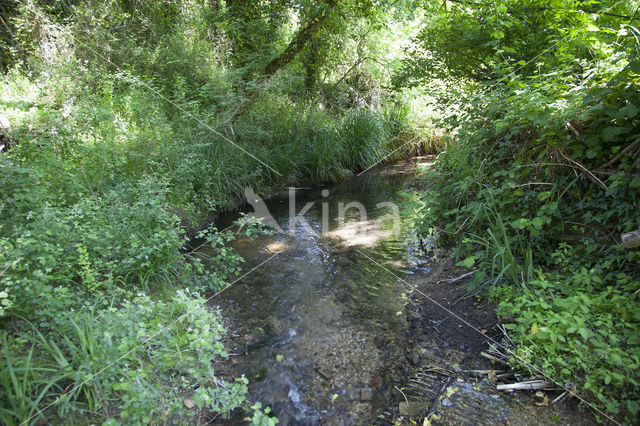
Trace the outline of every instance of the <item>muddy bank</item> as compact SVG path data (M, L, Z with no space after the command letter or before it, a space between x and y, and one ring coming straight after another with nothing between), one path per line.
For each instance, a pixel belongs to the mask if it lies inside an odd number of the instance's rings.
M402 382L398 383L388 408L376 420L376 424L410 424L414 422L422 423L427 416L433 425L464 424L493 424L497 423L518 425L559 424L597 424L591 412L580 407L575 400L565 399L554 404L548 404L562 393L552 391L546 392L524 391L506 392L496 390L496 384L517 382L511 374L509 366L483 357L481 353L489 349L490 338L502 343L503 335L499 328L494 306L486 300L466 296L466 279L457 279L466 272L460 268L456 268L450 256L446 256L428 275L409 283L431 298L427 299L416 291L410 292L410 303L406 306L408 323L407 360L404 365ZM454 316L456 316L473 325L474 329L466 325ZM446 307L450 313L436 305L434 301Z

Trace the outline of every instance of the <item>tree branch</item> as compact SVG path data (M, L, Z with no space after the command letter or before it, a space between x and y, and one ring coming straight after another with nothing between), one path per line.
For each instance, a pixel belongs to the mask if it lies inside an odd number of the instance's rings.
M268 63L262 72L263 76L270 76L274 74L296 57L298 53L302 50L307 41L311 39L315 33L317 33L328 16L327 9L331 9L336 6L337 0L329 0L326 2L327 8L323 8L323 12L319 15L312 17L307 25L298 31L294 38L281 54Z

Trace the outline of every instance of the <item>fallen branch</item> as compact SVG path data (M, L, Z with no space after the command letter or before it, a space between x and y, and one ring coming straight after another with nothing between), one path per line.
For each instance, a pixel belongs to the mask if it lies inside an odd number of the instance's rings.
M624 249L625 248L632 248L640 246L640 230L636 230L638 231L634 231L627 233L622 234L621 237Z
M614 164L621 158L639 144L640 144L640 138L637 139L622 150L615 156L610 160L598 168L603 169L609 167Z
M524 382L509 384L497 385L496 388L498 390L539 390L546 389L550 390L556 388L552 383L541 380L533 380Z

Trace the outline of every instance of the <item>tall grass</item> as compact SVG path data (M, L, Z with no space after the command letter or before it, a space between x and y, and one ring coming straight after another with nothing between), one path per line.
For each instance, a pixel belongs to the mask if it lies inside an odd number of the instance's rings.
M534 278L533 252L531 247L523 243L510 232L500 213L493 207L491 208L484 206L484 216L487 220L486 236L470 232L469 241L483 248L484 254L480 256L481 262L488 264L490 273L486 283L493 286L505 282L516 286L524 285Z
M3 365L0 371L0 386L3 396L3 402L0 406L0 421L7 426L17 425L34 416L30 423L47 420L43 414L36 415L42 402L54 396L63 393L65 385L69 378L69 372L60 370L50 363L34 360L34 345L30 346L27 353L12 350L7 334L2 332L2 349Z

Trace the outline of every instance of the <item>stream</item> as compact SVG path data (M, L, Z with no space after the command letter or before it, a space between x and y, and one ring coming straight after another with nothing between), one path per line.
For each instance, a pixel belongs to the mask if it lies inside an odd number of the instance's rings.
M290 220L291 191L282 191L264 202L280 230L273 235L238 239L230 244L246 261L244 271L254 270L210 302L213 307L220 307L229 331L227 346L232 355L221 368L234 377L245 374L249 381L249 399L270 407L283 425L393 423L407 414L420 415L435 407L431 424L531 424L584 423L590 419L582 415L575 421L575 409L539 407L533 393L498 393L487 379L469 374L471 370L498 369L479 355L482 340L474 346L450 333L437 333L436 322L426 324L415 296L408 284L422 282L442 272L441 259L425 256L404 220L395 223L394 208L380 203L400 204L403 200L402 191L411 191L411 183L416 174L414 161L380 168L330 185L295 189L295 211L300 220ZM220 230L229 226L239 215L231 214L215 223ZM366 220L354 206L341 213L340 207L356 201L366 210ZM461 326L452 319L447 319L454 332ZM233 423L243 423L239 416Z

